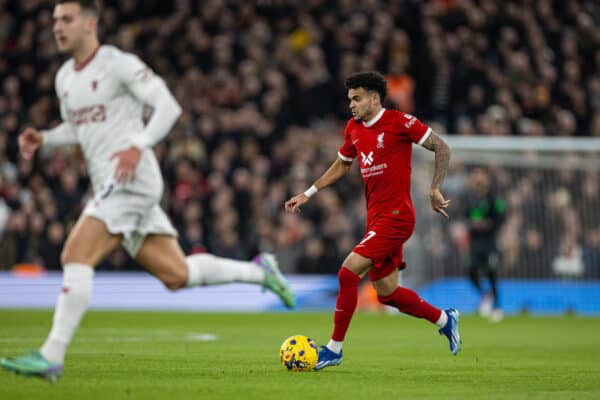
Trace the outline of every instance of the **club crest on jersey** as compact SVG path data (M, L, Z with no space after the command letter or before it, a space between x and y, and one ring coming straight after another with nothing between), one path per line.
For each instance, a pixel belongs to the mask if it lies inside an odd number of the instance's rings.
M97 80L93 80L91 83L92 90L95 91L96 91L96 90L98 86L98 82Z
M383 143L385 132L381 132L377 137L377 145L376 147L381 149L384 148L384 141Z
M372 164L374 160L373 155L373 151L372 151L367 155L365 155L362 151L361 154L360 152L363 165L368 166L372 165Z

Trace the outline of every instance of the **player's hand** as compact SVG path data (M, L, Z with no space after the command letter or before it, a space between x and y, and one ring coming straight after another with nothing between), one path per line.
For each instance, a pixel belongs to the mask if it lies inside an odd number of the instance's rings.
M302 193L293 197L287 201L285 203L285 207L286 211L293 212L298 212L300 206L308 201L310 199L303 193Z
M433 210L447 218L449 217L445 210L448 206L451 200L446 200L442 194L438 189L432 189L429 194L431 205Z
M114 177L117 182L122 183L132 181L135 177L135 171L141 158L141 150L134 146L130 146L128 149L117 152L111 156L111 159L118 159Z
M32 158L37 149L41 146L43 141L43 137L41 133L37 130L30 127L26 127L23 131L18 138L18 142L20 153L24 159L28 160Z

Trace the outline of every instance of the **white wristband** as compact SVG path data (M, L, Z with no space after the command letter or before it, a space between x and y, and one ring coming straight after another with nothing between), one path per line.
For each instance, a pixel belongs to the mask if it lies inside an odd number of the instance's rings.
M303 193L309 198L311 197L318 192L318 190L316 186L313 185Z

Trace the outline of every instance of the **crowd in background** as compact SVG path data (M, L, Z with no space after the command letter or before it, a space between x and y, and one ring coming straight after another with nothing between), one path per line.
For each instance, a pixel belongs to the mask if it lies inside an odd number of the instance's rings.
M365 207L360 176L356 167L332 189L320 192L298 215L283 212L283 202L290 196L306 189L335 159L345 121L349 116L344 80L353 71L375 69L387 75L389 94L386 105L416 115L440 133L465 135L600 136L600 3L593 0L429 0L317 0L193 1L126 0L105 1L99 24L101 41L138 55L158 74L165 79L185 111L168 137L154 148L166 180L163 204L178 230L184 250L248 259L259 251L275 251L281 259L284 272L333 273L364 232ZM40 0L0 1L0 270L18 263L38 263L50 269L60 269L60 247L91 193L81 153L75 148L44 151L32 162L18 157L17 135L27 125L45 129L60 122L53 77L65 58L57 54L52 31L52 2ZM536 192L539 176L517 176L503 169L493 172L494 181L512 209L498 238L507 272L522 268L530 252L547 252L547 272L564 248L585 248L583 259L599 268L600 229L575 206L586 200L598 216L598 172L574 172L544 194ZM431 264L444 267L466 242L459 223L435 224L423 238ZM456 165L444 188L457 199L468 189L468 168ZM125 269L133 265L123 251L114 252L100 268ZM555 223L551 230L569 229L572 234L546 238L546 224ZM427 204L418 203L419 218L432 214ZM443 270L445 275L463 272L452 268ZM567 195L571 201L568 213L563 206ZM524 219L538 214L539 224Z

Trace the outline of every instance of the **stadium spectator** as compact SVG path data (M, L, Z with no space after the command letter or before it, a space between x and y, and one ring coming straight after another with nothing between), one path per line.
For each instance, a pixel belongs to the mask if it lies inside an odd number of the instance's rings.
M212 197L224 187L234 191L238 241L265 251L290 252L287 229L275 205L279 193L293 193L316 178L313 171L323 170L338 142L348 113L342 78L355 71L374 67L390 77L392 99L404 112L411 109L439 131L467 135L600 135L600 7L595 0L553 1L398 1L288 2L190 1L165 2L132 0L125 2L105 0L100 24L102 41L136 53L167 80L183 110L183 115L167 139L154 148L167 182L163 203L182 234L188 229L182 215L188 202L202 204L201 232L210 232L210 223L220 216L210 207ZM16 134L28 123L38 128L52 126L60 121L53 78L63 59L56 50L52 33L52 0L0 1L0 192L6 206L15 213L28 201L44 216L45 230L56 220L68 229L90 194L82 192L89 182L78 149L45 152L30 166L17 160ZM509 254L505 274L520 277L527 272L518 266L522 243L509 244L508 234L523 234L521 192L515 178L502 189L519 204L510 210L500 236L501 252ZM326 258L343 261L337 245L346 234L360 239L360 228L321 231L329 205L318 203L303 214L313 227L311 239L320 241ZM337 211L360 227L364 219L353 205L363 200L356 188L358 174L354 172L332 189L347 202ZM299 261L310 254L307 238L302 237L286 271L304 271ZM559 239L543 220L534 227L544 245L557 248ZM4 269L12 263L34 261L40 254L12 251L13 256L2 260ZM0 241L2 249L15 249L14 224L8 222ZM223 245L192 228L195 245L212 252L211 246ZM194 172L193 185L182 184L180 158L188 159ZM428 257L460 257L456 250L438 245ZM586 227L577 237L587 258L590 228ZM552 273L537 261L527 267L543 277ZM76 176L76 189L68 176L66 192L61 181L64 172ZM557 191L559 183L547 178L544 191ZM21 188L29 187L33 200L22 199ZM586 210L599 209L598 199L591 198ZM449 236L447 227L435 228L436 235ZM249 179L251 190L247 203L243 188ZM573 188L583 183L582 176L574 176ZM579 213L579 226L590 218ZM251 176L239 177L240 167ZM459 275L462 271L449 269L444 272ZM370 60L371 65L362 65L360 60ZM79 195L79 205L72 204Z

